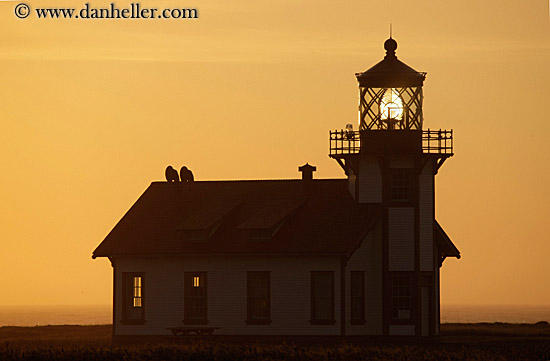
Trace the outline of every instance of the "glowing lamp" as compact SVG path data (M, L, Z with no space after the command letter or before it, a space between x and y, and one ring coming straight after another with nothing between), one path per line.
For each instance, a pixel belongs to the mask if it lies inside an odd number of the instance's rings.
M397 91L393 88L388 88L385 92L381 100L380 105L380 109L381 119L387 121L391 120L395 120L399 121L403 119L403 102Z

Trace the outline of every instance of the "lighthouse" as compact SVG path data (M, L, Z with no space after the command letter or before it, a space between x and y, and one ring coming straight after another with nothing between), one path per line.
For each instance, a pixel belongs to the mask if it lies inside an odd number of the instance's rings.
M453 156L453 130L423 129L423 89L426 73L417 71L398 59L396 54L397 42L391 37L384 42L385 55L383 59L366 71L355 74L359 88L359 120L357 130L349 123L344 130L330 131L330 157L336 160L347 176L349 192L355 201L362 204L377 204L382 208L380 240L382 247L382 331L384 335L439 336L440 268L446 256L460 257L460 253L435 219L435 177L446 160Z

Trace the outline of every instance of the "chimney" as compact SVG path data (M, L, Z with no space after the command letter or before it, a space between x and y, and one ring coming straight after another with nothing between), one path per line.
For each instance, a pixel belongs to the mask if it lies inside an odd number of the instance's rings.
M299 167L298 169L301 173L302 171L302 181L305 182L311 182L313 179L313 172L316 171L316 167L314 166L312 166L307 163L304 165Z

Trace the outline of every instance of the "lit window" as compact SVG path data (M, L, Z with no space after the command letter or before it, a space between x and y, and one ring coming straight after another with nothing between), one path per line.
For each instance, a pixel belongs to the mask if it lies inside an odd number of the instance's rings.
M184 287L184 323L189 324L207 324L207 283L206 272L185 272Z
M144 302L144 273L122 272L122 317L121 322L124 324L142 324L145 322L144 315L145 317Z
M133 278L133 307L141 307L142 305L141 280L141 276L137 276Z

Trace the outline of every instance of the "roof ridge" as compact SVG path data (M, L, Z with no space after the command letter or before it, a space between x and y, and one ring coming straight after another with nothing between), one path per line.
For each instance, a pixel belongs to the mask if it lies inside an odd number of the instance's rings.
M294 178L292 179L250 179L234 180L230 179L212 180L196 180L192 183L213 183L218 182L222 183L222 182L226 183L235 182L283 182L283 181L287 182L291 181L296 182L300 182L304 181L300 178ZM347 178L316 178L312 181L343 181L347 180ZM167 183L171 183L166 181L153 181L150 183Z

